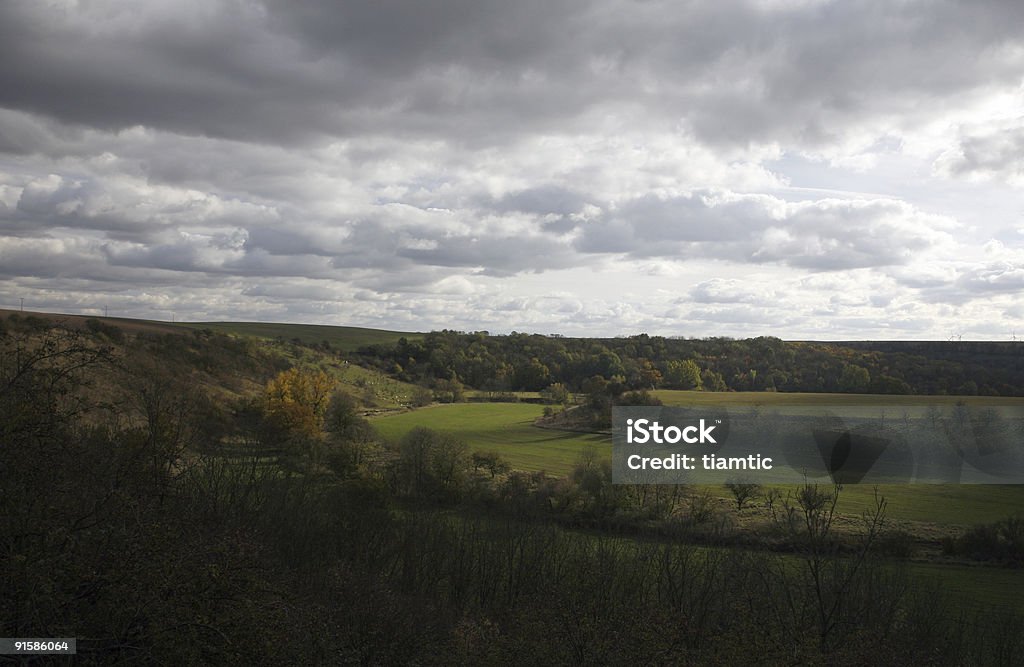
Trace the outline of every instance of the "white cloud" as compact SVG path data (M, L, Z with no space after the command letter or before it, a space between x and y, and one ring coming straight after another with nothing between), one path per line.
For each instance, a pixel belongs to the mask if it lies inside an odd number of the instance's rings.
M1019 189L1024 182L1021 78L1024 55L1020 3L849 3L806 0L646 3L438 2L389 12L386 4L299 1L53 4L20 0L0 6L0 299L10 306L23 296L53 309L95 309L98 294L127 314L174 310L180 318L299 319L389 327L559 331L592 335L637 331L698 335L772 333L786 337L941 337L952 321L981 335L999 336L993 321L1022 325Z

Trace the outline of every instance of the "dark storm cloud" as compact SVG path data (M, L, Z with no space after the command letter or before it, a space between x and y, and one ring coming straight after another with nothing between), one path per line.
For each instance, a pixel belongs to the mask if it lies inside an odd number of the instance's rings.
M70 229L103 232L108 239L141 242L157 242L165 232L197 226L215 226L221 228L220 234L237 234L232 229L242 225L261 224L275 220L274 212L268 208L234 200L225 200L211 193L154 186L135 178L117 176L110 178L97 177L67 178L53 174L43 177L31 179L22 187L15 207L0 206L0 228L13 235L23 235L44 229L62 227Z
M790 9L739 1L681 5L671 2L515 2L459 0L334 2L310 0L272 2L158 3L142 12L135 4L97 2L66 8L25 0L0 5L0 106L45 114L69 122L110 129L144 125L190 134L279 142L378 132L442 137L452 141L512 141L520 132L567 127L594 109L614 109L635 120L674 126L681 118L706 142L740 144L750 141L797 140L816 144L843 130L833 123L858 122L875 114L912 113L922 97L944 99L991 84L1018 81L1018 59L1013 55L1024 8L1016 2L831 2Z
M423 66L445 66L475 60L480 67L491 70L510 65L515 69L525 64L543 65L549 63L548 53L565 43L565 30L586 12L589 3L577 0L555 3L538 0L523 0L513 3L497 0L423 0L412 3L401 0L357 0L340 3L329 0L272 0L266 4L271 17L269 24L297 38L314 54L343 54L346 60L375 71L406 75Z
M650 257L723 259L751 263L780 263L812 270L836 270L904 264L915 254L950 240L948 235L935 229L938 222L896 200L823 200L790 204L771 197L755 195L725 196L708 192L666 199L648 196L624 204L597 220L581 224L577 248L583 252L623 253L637 258Z
M506 194L500 199L492 204L493 209L503 212L516 211L541 215L553 214L564 216L580 212L587 202L586 198L579 193L557 185L548 184L520 190Z
M159 269L190 272L203 271L214 267L203 267L197 248L193 244L184 241L176 243L156 245L119 251L104 247L104 251L110 264L114 266L134 267L150 269Z
M249 230L245 243L245 250L262 250L272 255L290 256L295 255L316 255L329 257L339 252L338 248L333 248L318 241L311 236L294 229L287 229L276 227L263 227Z
M944 160L940 160L940 166L955 175L990 177L994 176L1003 180L1024 182L1024 115L1017 122L1019 126L981 135L968 135L961 138L955 153Z
M71 128L45 118L37 117L25 112L0 108L0 153L19 155L38 153L50 155L68 153L69 145L76 142L83 134L82 128Z
M315 67L301 65L286 53L286 44L279 43L259 26L259 7L242 2L153 5L143 12L137 5L99 2L68 8L27 1L4 3L0 22L0 105L46 114L62 120L105 129L118 129L139 124L187 133L255 138L260 132L279 138L299 136L311 126L323 125L323 117L315 120L307 103L328 99Z
M492 235L488 236L476 235L471 237L464 236L439 242L436 247L427 249L413 248L401 249L398 254L416 262L434 266L480 268L485 275L500 276L511 276L525 270L539 270L579 266L582 258L571 252L566 245L552 238Z

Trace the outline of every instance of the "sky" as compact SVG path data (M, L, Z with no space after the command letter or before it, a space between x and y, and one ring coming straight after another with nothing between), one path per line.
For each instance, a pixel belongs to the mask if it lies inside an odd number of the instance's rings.
M786 339L1024 339L1024 3L1015 0L725 0L680 2L601 0L168 0L5 0L0 3L0 307L45 311L183 321L236 320L320 323L418 331L440 329L573 335L776 336Z

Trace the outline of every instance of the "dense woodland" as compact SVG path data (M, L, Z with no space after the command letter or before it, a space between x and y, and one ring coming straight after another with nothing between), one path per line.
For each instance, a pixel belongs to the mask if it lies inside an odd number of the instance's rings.
M884 497L851 529L839 531L834 520L839 489L807 486L760 499L771 507L772 525L759 535L739 530L696 489L611 486L608 462L587 451L567 478L520 472L444 433L415 429L399 442L382 442L361 415L360 403L314 364L299 365L253 340L200 331L178 335L125 331L94 319L80 330L15 316L0 326L0 619L2 636L77 637L83 664L866 664L1019 664L1024 654L1024 623L1012 614L962 612L938 590L921 587L903 571L901 536L886 528ZM372 352L406 378L455 378L483 388L490 377L509 378L507 387L536 388L600 376L630 384L646 359L656 371L678 357L732 382L768 376L779 390L807 372L826 384L839 381L844 363L898 377L920 391L927 376L916 356L776 341L677 341L642 337L590 342L517 335L503 338L445 332ZM950 359L956 381L1010 387L1015 370Z
M642 335L610 339L583 339L513 333L507 336L441 331L413 340L403 339L394 344L364 346L359 350L364 361L407 381L456 380L475 389L494 391L539 391L555 382L577 391L594 375L632 390L660 388L747 391L830 392L891 394L1024 395L1024 343L898 342L815 343L783 341L769 336L740 340L726 338L686 339Z

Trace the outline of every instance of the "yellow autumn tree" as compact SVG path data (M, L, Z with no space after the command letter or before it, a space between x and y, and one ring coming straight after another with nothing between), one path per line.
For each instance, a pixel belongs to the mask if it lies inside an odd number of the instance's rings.
M314 438L321 434L328 402L336 381L322 371L306 369L293 368L282 372L268 382L265 391L265 411L268 417L290 434Z

